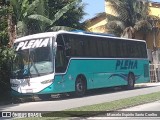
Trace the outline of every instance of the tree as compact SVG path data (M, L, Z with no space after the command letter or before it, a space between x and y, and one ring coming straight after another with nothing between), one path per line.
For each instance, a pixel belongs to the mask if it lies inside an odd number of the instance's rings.
M146 34L152 27L150 22L149 21L149 16L148 18L149 10L149 4L148 0L106 0L111 4L113 9L115 10L116 14L117 15L112 15L108 14L106 15L109 22L108 21L107 28L108 28L110 32L117 34L120 36L124 37L133 38L135 37L135 33L136 31L140 31L140 32L144 33L144 40L145 38Z
M32 22L29 17L29 16L34 14L37 13L35 14L40 14L40 11L44 16L44 12L43 13L42 10L44 11L43 5L43 0L35 0L31 2L28 0L10 0L10 6L13 12L12 11L12 16L10 18L11 20L10 21L14 24L16 33L18 37L24 36L29 34L32 33L28 30L31 30L31 25L30 25ZM34 28L36 26L36 22L35 24ZM11 26L10 24L7 26Z
M62 0L58 1L54 0L48 0L48 13L49 13L47 17L41 16L43 15L35 14L30 16L30 18L35 20L40 21L43 23L45 23L45 25L41 31L43 32L46 31L54 31L62 29L69 30L74 29L78 29L84 27L80 22L80 21L85 13L84 14L83 9L84 5L80 3L82 2L79 0Z
M9 38L8 35L8 20L7 22L8 17L8 13L9 9L8 8L8 4L5 0L1 0L0 3L0 100L3 99L9 98L10 83L9 79L10 75L10 64L11 58L12 58L14 54L12 49L8 47Z
M7 11L8 11L6 6L1 6L0 9L0 46L7 45L8 44L8 40L7 27L7 15L6 17Z
M65 13L63 15L59 20L55 22L55 25L58 26L67 26L73 28L80 29L84 29L84 27L85 25L80 22L83 18L83 17L86 13L83 10L85 6L81 1L78 1L74 6ZM54 14L60 9L67 5L69 3L73 2L74 0L48 0L49 4L49 17L50 19L54 19Z
M80 0L59 0L63 3L58 4L54 4L57 2L55 0L51 1L52 0L45 0L47 1L41 0L10 0L10 8L12 11L12 16L10 13L8 16L8 24L9 32L8 34L13 37L10 37L11 44L16 37L15 36L19 37L27 35L36 33L43 32L60 29L67 29L71 27L76 27L77 29L80 25L79 21L84 13L83 10L83 5L80 5ZM68 17L72 12L75 16L71 18L71 17L72 16ZM63 15L67 12L68 12L67 15ZM52 4L54 5L50 6L52 2ZM13 36L13 33L17 33L15 34ZM70 25L67 27L65 26ZM69 21L66 20L71 20ZM62 23L63 20L63 25ZM69 11L70 9L70 13Z

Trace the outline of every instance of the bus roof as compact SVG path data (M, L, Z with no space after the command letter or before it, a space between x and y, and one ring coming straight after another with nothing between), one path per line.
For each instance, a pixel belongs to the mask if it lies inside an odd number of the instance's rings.
M95 35L108 36L117 37L113 34L101 33L91 32L80 30L75 30L70 32L81 33L88 34Z
M123 40L129 40L133 41L146 42L145 40L135 39L128 38L118 37L114 36L116 35L110 34L97 33L89 32L80 32L70 31L72 32L64 31L59 31L59 33L64 33L73 34L84 35L89 36L93 36L97 37L95 36L99 37L103 37L107 38L105 37L110 38L117 38Z
M14 41L15 42L26 41L24 40L33 39L45 37L53 37L55 33L56 32L43 32L45 33L40 33L29 35L22 37L19 38Z
M123 40L130 40L134 41L145 42L144 40L140 40L136 39L125 38L117 37L111 34L106 34L96 33L86 32L82 32L78 31L80 32L76 31L78 32L73 31L69 31L59 30L61 31L53 32L49 32L39 33L31 35L26 36L19 38L14 41L15 43L18 42L25 41L26 40L40 38L49 37L53 37L54 36L55 38L56 35L64 33L71 34L84 35L89 36L102 37L113 38L117 38Z

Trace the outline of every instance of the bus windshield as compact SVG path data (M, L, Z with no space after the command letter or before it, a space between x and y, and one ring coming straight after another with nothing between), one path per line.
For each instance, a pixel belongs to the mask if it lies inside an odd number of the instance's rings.
M13 79L18 78L16 79L21 79L29 77L30 78L45 75L53 72L53 63L51 57L52 59L51 48L48 44L46 47L42 47L26 49L22 50L16 51L16 56L14 62L13 60L12 73L12 77Z

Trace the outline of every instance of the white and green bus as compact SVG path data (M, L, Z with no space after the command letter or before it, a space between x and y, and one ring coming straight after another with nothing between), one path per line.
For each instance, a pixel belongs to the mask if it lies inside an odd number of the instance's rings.
M87 90L99 88L111 87L116 86L125 86L129 89L133 89L135 83L140 83L149 82L149 62L147 56L146 42L142 40L138 40L128 39L111 36L96 34L90 34L83 32L75 32L60 31L56 32L49 32L36 34L23 37L18 39L14 41L14 46L16 53L16 57L13 62L11 80L10 78L12 93L12 95L18 96L19 95L30 95L37 94L41 98L49 98L51 94L64 93L74 92L78 96L83 96Z

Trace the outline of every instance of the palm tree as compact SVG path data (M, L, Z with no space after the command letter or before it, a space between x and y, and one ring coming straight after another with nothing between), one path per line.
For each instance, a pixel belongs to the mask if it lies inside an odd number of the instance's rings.
M74 28L63 26L57 26L57 24L56 24L65 13L75 6L76 6L76 4L81 2L81 0L72 0L72 2L70 2L62 8L60 9L50 18L49 13L48 16L44 16L39 14L34 14L29 16L30 19L36 20L44 24L43 28L41 28L41 32L48 31L54 31L62 29L65 30L69 30L74 29Z
M63 15L56 23L55 21L55 25L62 26L66 26L78 29L84 29L84 26L82 22L81 24L81 19L82 21L84 14L85 16L85 12L83 11L85 6L86 5L81 3L83 2L80 1L78 2L70 9L65 13ZM67 5L67 4L72 2L76 0L48 0L49 4L48 2L49 6L49 17L50 19L54 19L54 16L58 11L60 9Z
M29 34L31 32L29 31L31 28L30 23L32 23L32 20L31 22L29 16L35 14L35 13L38 14L45 15L44 10L45 10L43 6L44 1L42 0L35 0L30 3L30 1L28 0L10 0L10 4L13 10L12 17L15 21L14 22L16 26L15 29L16 27L16 32L18 37L24 36ZM36 26L35 24L34 28Z
M63 15L65 13L70 9L78 2L81 0L75 0L72 2L68 4L61 9L54 15L54 19L49 19L49 16L47 2L43 0L10 0L10 5L12 12L8 14L8 24L9 32L8 32L11 37L10 38L10 43L11 45L16 37L20 37L31 34L39 32L42 32L50 30L50 29L65 28L64 26L59 26L57 27L56 28L54 23L60 19Z
M0 48L1 46L5 46L8 44L8 40L7 25L7 16L6 15L8 10L6 6L4 5L0 5Z
M152 28L151 24L148 20L149 7L148 3L149 4L148 0L105 0L108 1L114 10L115 11L115 15L107 14L107 20L109 21L107 25L107 27L109 30L109 32L117 34L122 37L133 38L135 37L135 32L139 31L145 34L143 39L145 39L146 33Z

